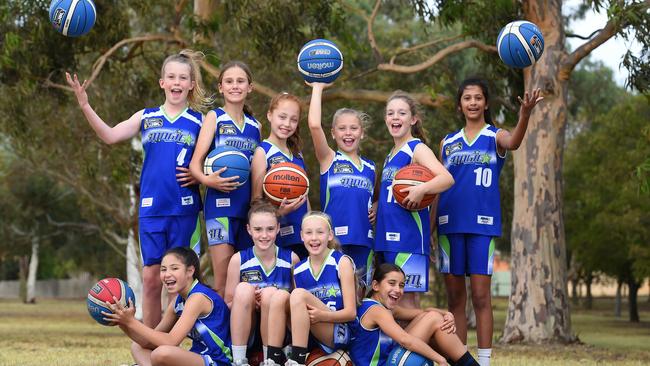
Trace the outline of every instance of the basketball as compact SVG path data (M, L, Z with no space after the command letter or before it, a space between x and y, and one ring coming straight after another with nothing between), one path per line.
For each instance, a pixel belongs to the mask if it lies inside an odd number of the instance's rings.
M536 25L527 21L514 21L503 27L499 34L497 41L497 47L499 56L504 63L509 66L515 68L524 68L533 65L542 55L544 48L544 40L542 34Z
M352 366L352 362L348 354L343 350L338 350L333 353L329 354L325 354L325 352L319 348L315 348L309 355L305 363L306 366Z
M120 304L125 307L129 307L129 300L131 300L135 306L135 296L133 291L126 282L116 278L105 278L96 283L88 292L87 301L87 305L88 311L92 318L102 325L114 325L102 319L105 317L100 313L103 311L111 314L111 310L106 306L106 302L114 303L113 297L115 297Z
M341 52L333 42L323 39L316 39L305 44L300 51L297 59L298 69L301 73L304 79L308 82L314 82L331 83L338 77L343 67L343 56Z
M289 203L292 202L302 195L307 193L309 189L309 181L306 172L300 167L292 163L284 162L272 166L264 177L263 184L263 190L266 196L270 199L272 203L278 205L286 198Z
M49 19L56 31L66 36L73 37L81 36L89 32L95 23L96 17L96 12L94 3L90 0L54 0L50 3L49 14Z
M432 361L424 357L419 354L409 351L402 347L395 347L391 352L388 357L387 366L432 366L434 365Z
M427 168L418 164L410 164L398 170L393 180L392 187L392 193L397 203L401 205L404 199L408 194L407 192L401 192L402 189L412 186L414 186L425 183L434 178L433 173ZM420 210L429 206L433 201L435 197L435 194L426 194L415 210Z
M250 168L249 160L244 153L233 147L223 145L217 147L209 153L204 162L204 174L209 175L224 167L228 168L223 172L221 173L221 177L226 178L236 176L240 176L237 180L240 184L244 184L248 180Z

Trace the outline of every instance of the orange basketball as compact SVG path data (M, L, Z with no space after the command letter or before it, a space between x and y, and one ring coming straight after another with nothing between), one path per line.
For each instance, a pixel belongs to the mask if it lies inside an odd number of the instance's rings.
M309 186L309 181L306 172L299 166L292 163L284 162L272 166L264 177L263 184L263 190L266 196L270 199L273 204L279 205L285 197L289 203L308 192Z
M352 362L348 353L342 350L338 350L333 353L329 354L325 354L319 347L311 351L305 363L308 366L353 366Z
M404 199L408 194L408 192L401 192L402 189L412 186L416 186L425 183L434 178L433 173L427 168L418 164L410 164L398 170L398 171L395 175L392 185L392 193L397 203L401 205ZM429 206L433 201L436 195L434 194L426 194L415 210L421 210Z

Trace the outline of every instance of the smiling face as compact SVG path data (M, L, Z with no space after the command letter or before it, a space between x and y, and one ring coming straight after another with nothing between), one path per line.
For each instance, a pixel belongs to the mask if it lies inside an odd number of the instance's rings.
M191 80L191 66L188 64L175 61L170 61L164 66L162 78L159 80L160 86L164 91L167 103L174 105L186 105L189 92L194 88L195 82Z
M253 240L255 247L256 247L262 250L266 250L272 247L275 243L276 236L279 231L279 222L274 214L267 212L259 212L254 214L250 217L247 229Z
M300 115L300 107L294 100L283 99L285 100L280 100L275 108L267 113L267 117L270 123L271 133L281 140L286 140L297 131Z
M480 86L476 85L467 85L464 89L460 98L459 106L460 110L467 120L474 121L484 121L484 112L488 108L486 99Z
M331 132L339 150L349 154L358 151L360 142L364 135L362 124L358 117L352 113L343 113L335 119Z
M163 284L163 285L170 294L177 294L183 292L183 290L189 290L189 288L193 282L194 266L187 267L177 255L173 254L168 254L163 257L160 267L160 278Z
M245 70L237 66L232 66L223 72L222 78L218 85L219 92L223 95L226 103L239 104L244 102L248 94L252 92L252 85L248 76Z
M325 218L323 217L309 216L302 221L301 237L307 250L310 255L318 256L324 253L328 248L328 242L334 238L332 231Z
M394 98L388 102L386 107L385 122L391 136L395 139L399 139L411 135L411 127L418 121L413 114L409 105L403 98Z
M374 299L380 302L388 309L393 309L398 303L404 293L405 279L403 274L398 271L391 271L386 274L380 282L373 280L371 285L374 292L372 296Z

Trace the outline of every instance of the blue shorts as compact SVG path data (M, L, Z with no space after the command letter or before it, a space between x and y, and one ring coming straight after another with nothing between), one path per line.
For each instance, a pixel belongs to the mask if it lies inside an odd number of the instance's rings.
M328 354L332 353L340 349L347 349L349 345L350 341L350 327L349 323L333 323L333 342L334 346L333 348L326 345L319 341L314 337L314 340L323 351Z
M280 225L280 230L276 238L276 244L280 247L284 247L284 248L299 244L302 246L303 242L300 235L300 231L301 227L300 223L283 222L281 218Z
M210 246L214 245L229 244L233 246L236 253L253 245L252 239L248 233L246 227L246 220L241 218L227 217L218 217L216 218L206 219L206 229L208 240L208 245Z
M493 269L493 261L495 245L494 237L490 236L475 234L447 234L445 235L440 235L438 244L439 250L439 258L438 262L439 272L456 275L469 275L473 274L492 275Z
M184 215L182 216L166 216L144 217L139 217L139 232L140 248L143 264L147 266L160 264L163 256L166 251L175 247L190 247L200 256L200 221L198 215Z
M355 270L357 278L361 287L366 287L371 283L373 271L373 267L374 253L372 249L368 247L359 245L345 245L341 247L343 253L351 257L355 265Z
M377 251L378 263L392 263L397 265L404 271L406 278L404 292L428 292L429 274L429 255L400 252Z

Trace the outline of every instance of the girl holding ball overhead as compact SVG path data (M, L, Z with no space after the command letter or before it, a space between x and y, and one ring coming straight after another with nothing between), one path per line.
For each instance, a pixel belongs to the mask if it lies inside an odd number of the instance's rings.
M429 207L416 211L410 211L419 205L425 195L439 193L449 188L454 182L453 178L437 159L432 151L426 144L417 103L411 96L401 91L396 91L388 100L385 113L385 122L394 144L385 160L382 173L377 212L375 248L380 262L396 263L406 274L405 294L401 302L404 307L419 308L418 292L426 292L428 288L428 273L430 246L430 230ZM417 163L426 167L433 173L434 178L425 183L402 189L408 193L400 206L392 195L392 185L394 177L398 170L412 163Z
M204 55L190 50L185 50L166 58L162 66L159 87L164 90L165 98L163 105L138 111L128 119L112 127L106 124L97 114L89 104L85 81L81 85L76 75L66 74L67 82L74 91L81 109L88 122L102 141L112 144L127 140L141 133L144 156L140 185L139 222L139 235L143 265L143 322L150 327L155 327L161 319L161 307L160 298L162 285L159 279L159 269L164 252L170 248L181 246L189 246L198 252L200 248L199 221L198 214L201 209L201 202L197 183L190 174L188 167L202 123L202 114L198 111L212 102L205 95L197 62Z
M465 277L470 276L473 304L477 320L478 362L483 366L489 365L493 330L493 322L490 291L494 248L494 238L501 235L500 201L498 180L507 150L516 150L523 140L531 111L542 98L539 89L525 93L523 98L518 98L521 104L518 123L512 132L495 127L492 122L489 106L489 94L486 81L478 79L467 79L459 86L456 99L458 112L463 115L465 127L446 136L441 143L441 160L457 182L453 187L440 195L437 207L437 220L439 240L439 269L445 276L449 307L456 319L458 335L463 343L467 343L467 328L465 311L466 297Z

